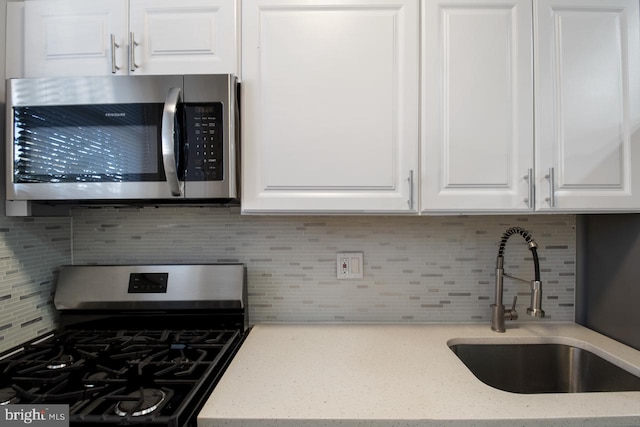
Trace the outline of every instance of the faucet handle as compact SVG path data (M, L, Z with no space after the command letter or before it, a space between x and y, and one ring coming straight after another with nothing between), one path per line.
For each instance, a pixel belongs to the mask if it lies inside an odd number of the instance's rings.
M507 320L516 320L518 319L518 315L516 310L515 309L517 300L517 296L514 296L514 297L511 309L505 309L504 312L504 318Z

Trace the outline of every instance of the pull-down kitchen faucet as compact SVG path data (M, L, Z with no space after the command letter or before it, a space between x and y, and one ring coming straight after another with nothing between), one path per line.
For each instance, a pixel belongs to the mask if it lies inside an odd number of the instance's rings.
M505 231L500 242L496 264L496 276L495 303L491 305L492 313L492 317L491 330L498 332L505 332L505 320L514 320L518 318L515 308L517 297L514 297L513 303L511 309L505 309L503 302L503 278L506 277L529 284L531 291L531 301L530 305L527 309L527 314L533 317L542 318L545 314L541 307L542 297L542 288L540 278L540 274L539 261L537 253L537 245L529 233L524 229L520 227L512 227ZM504 272L504 253L506 242L512 234L520 234L525 240L532 253L534 264L534 280L530 281L519 278L509 275Z

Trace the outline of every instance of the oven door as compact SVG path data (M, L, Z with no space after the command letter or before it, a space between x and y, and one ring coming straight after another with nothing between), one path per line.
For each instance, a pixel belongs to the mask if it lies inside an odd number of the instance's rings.
M183 83L183 76L149 76L145 77L107 77L28 79L9 80L8 87L10 104L7 112L9 116L7 169L8 173L7 200L74 200L163 199L184 197L182 178L184 168L180 163L184 149L181 145L177 110Z

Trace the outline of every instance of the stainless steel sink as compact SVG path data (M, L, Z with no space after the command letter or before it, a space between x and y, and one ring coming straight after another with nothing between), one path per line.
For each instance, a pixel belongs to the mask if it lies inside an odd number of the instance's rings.
M459 344L449 346L452 350L478 379L490 386L509 392L530 394L537 393L568 393L630 391L640 391L640 378L591 352L577 347L559 344Z

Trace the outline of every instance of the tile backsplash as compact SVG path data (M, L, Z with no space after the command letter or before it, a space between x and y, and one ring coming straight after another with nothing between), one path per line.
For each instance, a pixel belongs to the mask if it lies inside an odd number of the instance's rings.
M490 321L490 305L494 299L495 263L500 236L510 226L522 226L531 232L539 247L544 297L543 308L551 320L572 321L574 317L575 263L575 215L406 217L376 216L242 216L238 208L202 207L163 207L159 208L126 208L76 209L72 210L73 230L73 263L78 264L176 263L242 262L248 267L249 310L252 323L275 321L392 322ZM529 251L521 236L510 237L505 254L505 270L510 274L529 279L533 277L533 265ZM336 252L364 251L364 279L336 280ZM521 320L529 320L524 311L529 302L527 285L505 279L505 304L509 304L515 294L520 295L518 306Z
M159 208L131 208L73 209L71 218L0 218L0 352L51 330L57 325L52 299L58 267L67 264L187 263L240 262L247 265L249 293L249 312L252 323L276 321L383 322L444 322L489 321L495 277L495 260L499 239L506 228L517 225L528 229L538 243L544 293L543 307L551 320L570 321L574 318L575 259L575 216L567 215L411 217L371 216L241 216L238 208L163 207ZM506 270L513 275L531 279L533 270L530 254L520 236L514 236L508 241L505 257ZM336 280L336 253L345 251L364 251L364 279ZM521 295L518 305L522 320L529 320L523 311L528 303L527 286L506 279L505 302L509 303L515 294Z
M56 318L52 302L52 298L57 272L60 266L71 262L71 220L67 218L0 218L0 351L10 348L43 334L55 328Z

